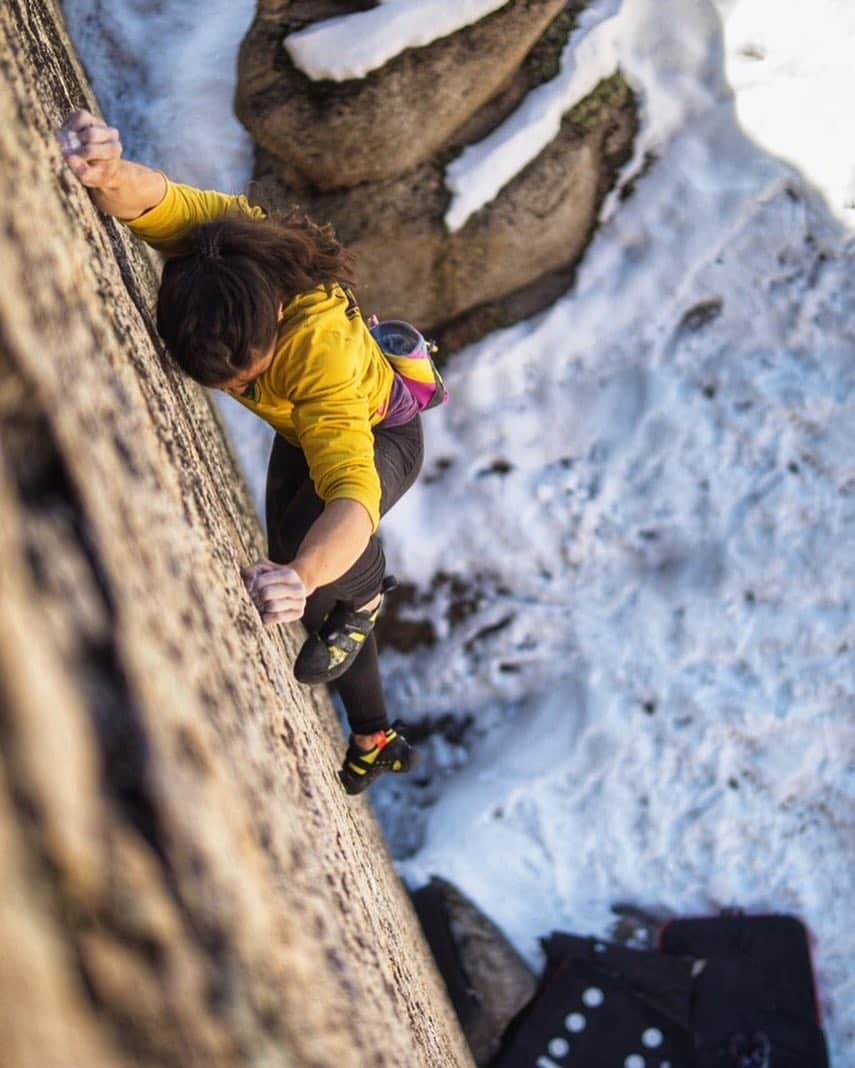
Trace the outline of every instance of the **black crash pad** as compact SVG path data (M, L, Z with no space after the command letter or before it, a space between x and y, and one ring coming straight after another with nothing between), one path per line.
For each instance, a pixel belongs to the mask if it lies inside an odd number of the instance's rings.
M692 963L671 960L655 952L644 953L567 935L556 935L546 942L547 967L540 989L528 1008L513 1023L491 1068L671 1068L693 1068L693 1038L687 1026ZM621 968L620 959L626 954L626 968Z
M663 953L693 958L704 964L696 969L692 992L690 1024L697 1038L696 1068L828 1068L827 1046L820 1026L807 930L791 916L727 914L716 917L672 921L664 929L659 943Z

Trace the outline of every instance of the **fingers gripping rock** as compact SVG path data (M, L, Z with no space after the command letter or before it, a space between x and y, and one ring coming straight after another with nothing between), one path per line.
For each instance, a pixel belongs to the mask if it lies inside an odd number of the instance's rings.
M304 584L298 573L292 568L266 560L262 560L242 569L241 575L248 592L265 625L273 625L283 622L291 622L300 619L305 611L306 593Z
M108 184L115 176L123 152L119 132L86 110L78 110L68 116L57 134L63 156L70 168L84 185L91 188L98 188Z

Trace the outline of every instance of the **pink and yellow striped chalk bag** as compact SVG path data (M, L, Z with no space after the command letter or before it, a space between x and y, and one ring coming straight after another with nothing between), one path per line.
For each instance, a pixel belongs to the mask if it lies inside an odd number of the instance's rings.
M398 320L376 321L373 316L369 324L369 329L392 367L402 380L415 400L421 412L448 402L449 396L442 378L432 358L438 349L435 343L426 340L418 330L407 322Z

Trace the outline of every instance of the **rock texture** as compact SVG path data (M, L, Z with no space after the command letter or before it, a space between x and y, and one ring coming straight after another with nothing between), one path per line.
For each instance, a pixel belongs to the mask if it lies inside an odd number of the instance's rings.
M161 362L151 320L154 270L122 228L100 217L62 163L51 133L70 107L93 104L52 0L11 0L0 8L0 714L0 1056L5 1068L191 1066L457 1066L471 1063L368 807L345 799L334 777L341 737L326 698L297 687L290 676L298 629L270 633L261 628L240 585L238 566L262 550L260 532L206 396Z
M506 118L533 88L555 75L578 4L515 0L478 23L422 48L408 50L362 80L313 82L295 68L281 42L287 33L343 11L326 0L260 0L256 17L241 48L237 112L259 143L255 197L273 210L299 204L314 217L333 223L342 240L358 253L363 306L385 317L411 319L453 348L546 307L571 284L574 267L590 238L601 203L630 152L638 121L632 94L618 74L606 81L566 116L554 141L457 232L449 232L443 220L451 198L443 180L448 163L466 145L482 138ZM349 2L344 8L351 12L369 5Z

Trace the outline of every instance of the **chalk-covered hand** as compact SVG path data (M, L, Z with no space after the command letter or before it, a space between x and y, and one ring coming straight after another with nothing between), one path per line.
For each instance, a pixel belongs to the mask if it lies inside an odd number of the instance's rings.
M106 189L117 181L122 152L119 130L107 125L86 110L78 110L69 115L58 132L58 137L63 156L71 169L84 186L94 189Z
M300 619L305 611L306 593L304 582L293 568L266 560L261 560L241 570L241 575L248 592L265 625L270 626L280 623L294 621Z

